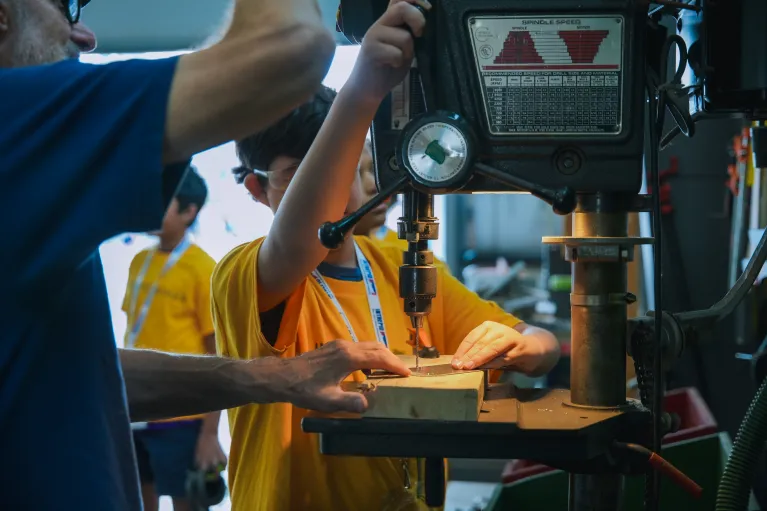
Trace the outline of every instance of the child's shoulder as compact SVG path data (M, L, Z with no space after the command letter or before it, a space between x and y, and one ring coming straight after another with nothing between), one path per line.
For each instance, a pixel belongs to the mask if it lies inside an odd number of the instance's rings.
M381 243L366 236L359 235L354 237L357 244L365 255L379 264L387 266L393 265L399 267L402 263L402 255L403 251L401 247L393 244Z
M226 279L234 273L242 271L247 268L252 264L255 271L258 251L265 237L262 237L255 240L238 245L227 253L215 266L212 279Z
M208 266L212 267L215 266L215 260L202 248L199 245L192 243L189 247L186 254L184 254L186 258L192 259L194 262L204 266Z
M146 248L141 250L133 256L130 265L131 270L136 269L142 264L143 264L152 249L150 248Z

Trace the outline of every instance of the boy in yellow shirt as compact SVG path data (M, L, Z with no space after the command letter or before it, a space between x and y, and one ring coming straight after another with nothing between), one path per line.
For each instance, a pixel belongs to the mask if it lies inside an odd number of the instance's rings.
M128 320L124 347L197 355L216 353L214 330L210 309L210 278L216 262L198 246L190 242L187 231L194 222L207 197L207 188L202 178L191 167L168 208L160 231L151 233L158 237L158 246L141 252L131 261L128 283L123 305ZM186 511L192 508L186 497L185 485L188 471L192 469L213 469L227 461L218 441L219 412L146 424L134 431L134 440L142 488L142 496L145 511L158 510L158 496L172 497L175 511Z
M219 353L235 358L300 356L335 338L379 342L398 354L413 353L408 341L409 322L398 294L398 269L402 261L399 247L379 245L364 236L349 237L338 250L328 251L318 242L317 233L322 222L337 220L360 206L363 196L357 169L368 128L383 96L405 76L413 56L413 39L406 26L418 36L425 21L414 0L395 1L366 34L353 74L338 96L328 89L320 90L314 99L265 132L237 143L242 165L236 175L257 201L267 204L276 214L268 236L232 250L218 265L212 279L212 303ZM230 482L233 511L366 510L402 509L403 503L416 501L404 488L405 477L416 478L415 461L376 458L321 456L316 437L302 433L300 424L307 411L288 404L242 406L229 412L232 435ZM441 353L460 353L453 366L469 368L488 363L534 374L546 373L558 360L558 344L549 332L528 327L492 303L483 301L443 270L438 270L438 293L424 327ZM361 382L365 376L356 372L350 378ZM384 329L373 318L382 318ZM375 286L377 294L367 293Z

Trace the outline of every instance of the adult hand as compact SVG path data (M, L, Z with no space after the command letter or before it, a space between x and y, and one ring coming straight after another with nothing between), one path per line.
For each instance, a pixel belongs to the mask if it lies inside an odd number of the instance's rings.
M425 17L416 5L428 10L432 7L427 0L391 0L387 10L368 30L364 37L359 56L347 85L359 97L377 105L390 90L404 79L410 69L414 54L414 45L413 36L417 37L421 36L425 23Z
M528 374L534 374L548 358L549 350L545 344L535 335L524 335L514 328L496 322L486 321L470 332L462 342L454 356L452 364L455 369L470 369L481 368L485 369L504 368L516 370Z
M339 385L348 375L357 370L368 369L382 369L403 376L410 376L410 371L402 361L384 346L376 342L364 342L356 343L345 341L333 341L317 349L297 357L282 360L287 371L287 400L298 407L325 412L347 411L352 412L363 412L368 406L367 400L363 394L358 392L344 392Z
M195 459L197 468L203 470L212 470L216 469L221 465L225 466L227 462L227 458L220 445L217 434L203 431L198 438L195 455Z

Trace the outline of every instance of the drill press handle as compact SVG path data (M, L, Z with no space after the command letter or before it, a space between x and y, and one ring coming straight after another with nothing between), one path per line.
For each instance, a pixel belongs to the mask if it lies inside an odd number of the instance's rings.
M576 204L576 195L574 190L567 186L555 189L542 186L501 171L483 163L475 163L474 172L503 183L511 187L519 189L521 191L528 192L552 206L554 212L560 215L566 215L574 211Z
M348 234L364 216L390 197L403 189L409 181L407 177L402 177L401 179L393 183L356 211L337 222L327 222L321 225L318 233L320 241L324 247L332 250L338 248Z

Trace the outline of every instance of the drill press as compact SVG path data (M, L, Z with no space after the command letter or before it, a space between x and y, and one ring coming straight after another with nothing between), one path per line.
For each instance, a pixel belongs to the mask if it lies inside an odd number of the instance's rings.
M573 266L570 391L490 389L479 422L464 422L380 419L370 422L347 418L306 418L302 428L320 435L321 451L326 454L402 457L528 459L570 471L570 511L620 510L624 475L646 472L646 465L630 458L620 446L637 444L659 450L662 433L661 353L677 356L684 342L682 320L660 313L639 322L642 328L632 331L632 345L637 351L650 341L654 399L645 388L642 403L626 399L627 305L635 299L627 290L626 263L632 260L636 246L653 240L628 236L628 213L651 210L650 198L639 194L643 168L646 87L650 101L650 151L647 166L657 172L657 148L665 107L672 112L680 133L692 135L693 126L680 73L666 80L667 57L674 44L687 61L687 48L681 37L669 36L648 14L648 4L640 0L437 0L429 12L423 38L416 44L416 63L408 78L389 95L377 112L372 126L374 162L380 195L355 214L335 224L324 225L319 237L329 248L366 213L393 193L404 193L403 215L399 223L399 238L409 241L400 272L400 293L415 328L419 328L438 289L427 241L438 237L432 194L527 191L552 205L557 214L572 214L573 236L544 238L545 243L564 244L566 256ZM692 92L693 110L755 111L765 103L763 94L717 94L719 83L710 76ZM342 1L339 13L345 35L359 41L369 26L387 8L387 0ZM683 24L693 31L690 59L723 55L700 47L700 6L695 3L664 2L693 12L696 21ZM728 23L746 17L745 8L762 9L762 0L739 0L725 7ZM657 479L649 478L649 509L657 507ZM703 42L723 41L724 25ZM761 244L760 258L767 256L767 243ZM712 68L704 65L695 70L701 74ZM742 98L755 99L747 109Z

